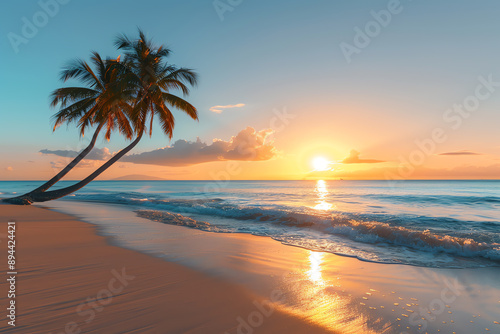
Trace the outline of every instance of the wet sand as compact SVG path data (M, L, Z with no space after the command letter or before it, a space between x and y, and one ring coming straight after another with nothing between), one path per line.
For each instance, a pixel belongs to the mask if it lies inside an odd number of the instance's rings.
M13 332L26 333L61 333L68 322L76 322L83 333L308 333L477 333L500 332L500 297L499 268L463 269L434 269L400 265L387 265L360 261L356 259L284 245L269 238L242 234L213 233L164 224L137 217L134 213L118 206L56 201L46 205L53 209L71 213L80 219L97 224L98 227L78 221L74 217L35 207L1 207L2 227L6 232L5 220L13 217L18 221L19 259L19 327ZM102 311L95 311L95 318L87 323L90 312L82 316L75 309L89 298L94 298L115 277L111 270L119 272L122 268L135 277L121 292L114 294ZM2 305L6 304L4 284L2 290ZM5 321L0 328L7 329Z
M67 215L31 206L0 205L1 252L2 256L2 271L6 273L7 249L7 221L16 221L16 255L18 272L16 286L16 327L11 327L4 314L0 327L0 332L15 333L218 333L238 333L238 327L256 330L260 333L306 333L326 331L302 318L270 308L268 301L239 286L209 276L185 267L136 252L107 244L104 237L96 235L94 226L79 221ZM0 285L0 304L6 314L8 284L4 278ZM274 310L269 316L256 315L260 306L268 313ZM253 314L253 318L248 322L248 317Z

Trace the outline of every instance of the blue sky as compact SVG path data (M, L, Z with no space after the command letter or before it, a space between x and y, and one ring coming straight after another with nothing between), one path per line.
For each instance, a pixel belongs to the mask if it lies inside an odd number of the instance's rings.
M348 154L350 149L356 149L378 158L391 160L410 149L414 139L440 122L444 110L474 91L478 76L492 74L500 79L500 3L493 1L401 1L401 12L392 16L391 22L348 64L338 45L343 42L353 43L354 27L362 27L373 18L371 12L387 9L389 1L352 1L244 0L220 19L212 1L72 1L60 6L57 14L26 44L20 45L17 54L8 39L8 33L21 34L23 16L30 20L41 8L37 1L12 1L0 4L1 39L0 122L1 155L10 157L7 164L36 159L40 149L61 149L78 146L78 136L73 127L62 127L53 134L50 116L55 112L49 108L48 97L51 91L61 86L58 76L61 66L74 57L88 58L91 49L112 57L121 54L113 48L113 40L120 32L135 36L136 27L140 27L158 43L168 45L174 52L171 61L178 65L194 68L200 75L200 85L191 92L190 101L200 110L200 123L178 114L174 139L196 140L196 136L209 143L213 138L227 139L249 126L259 130L268 128L273 109L285 107L299 117L298 121L275 139L277 148L291 154L300 154L290 150L305 140L299 133L303 133L313 141L338 141L338 150ZM447 150L474 150L494 154L500 138L498 134L500 93L489 98L481 108L442 149ZM149 151L169 144L168 139L155 127L153 138L142 141L136 151ZM245 107L216 114L209 111L210 106L244 103ZM107 146L112 152L124 147L124 140L114 135L110 143L100 142L99 147Z

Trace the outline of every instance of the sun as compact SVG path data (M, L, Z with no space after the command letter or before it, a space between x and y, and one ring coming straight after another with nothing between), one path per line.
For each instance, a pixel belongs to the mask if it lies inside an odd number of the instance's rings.
M315 171L326 171L330 169L330 163L326 158L322 157L317 157L312 160L312 165Z

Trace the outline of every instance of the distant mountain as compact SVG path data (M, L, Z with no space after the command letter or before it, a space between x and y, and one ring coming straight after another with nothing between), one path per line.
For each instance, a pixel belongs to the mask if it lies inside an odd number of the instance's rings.
M112 180L166 180L166 179L158 177L150 176L146 175L134 174L130 174L132 175L127 175L111 179Z

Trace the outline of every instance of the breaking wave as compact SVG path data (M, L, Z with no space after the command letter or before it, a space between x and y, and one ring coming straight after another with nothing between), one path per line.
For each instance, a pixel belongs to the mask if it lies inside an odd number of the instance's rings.
M268 236L287 244L344 255L357 257L362 260L387 263L397 263L437 267L494 266L500 265L500 238L497 232L500 226L498 222L491 221L479 223L450 218L415 216L400 217L386 214L371 215L340 212L321 212L304 207L290 207L282 205L263 207L239 205L220 198L162 198L153 194L124 193L112 194L84 194L75 196L75 200L123 204L133 207L138 216L163 223L188 227L212 232L239 233L248 233ZM481 231L474 231L477 224L481 225Z

